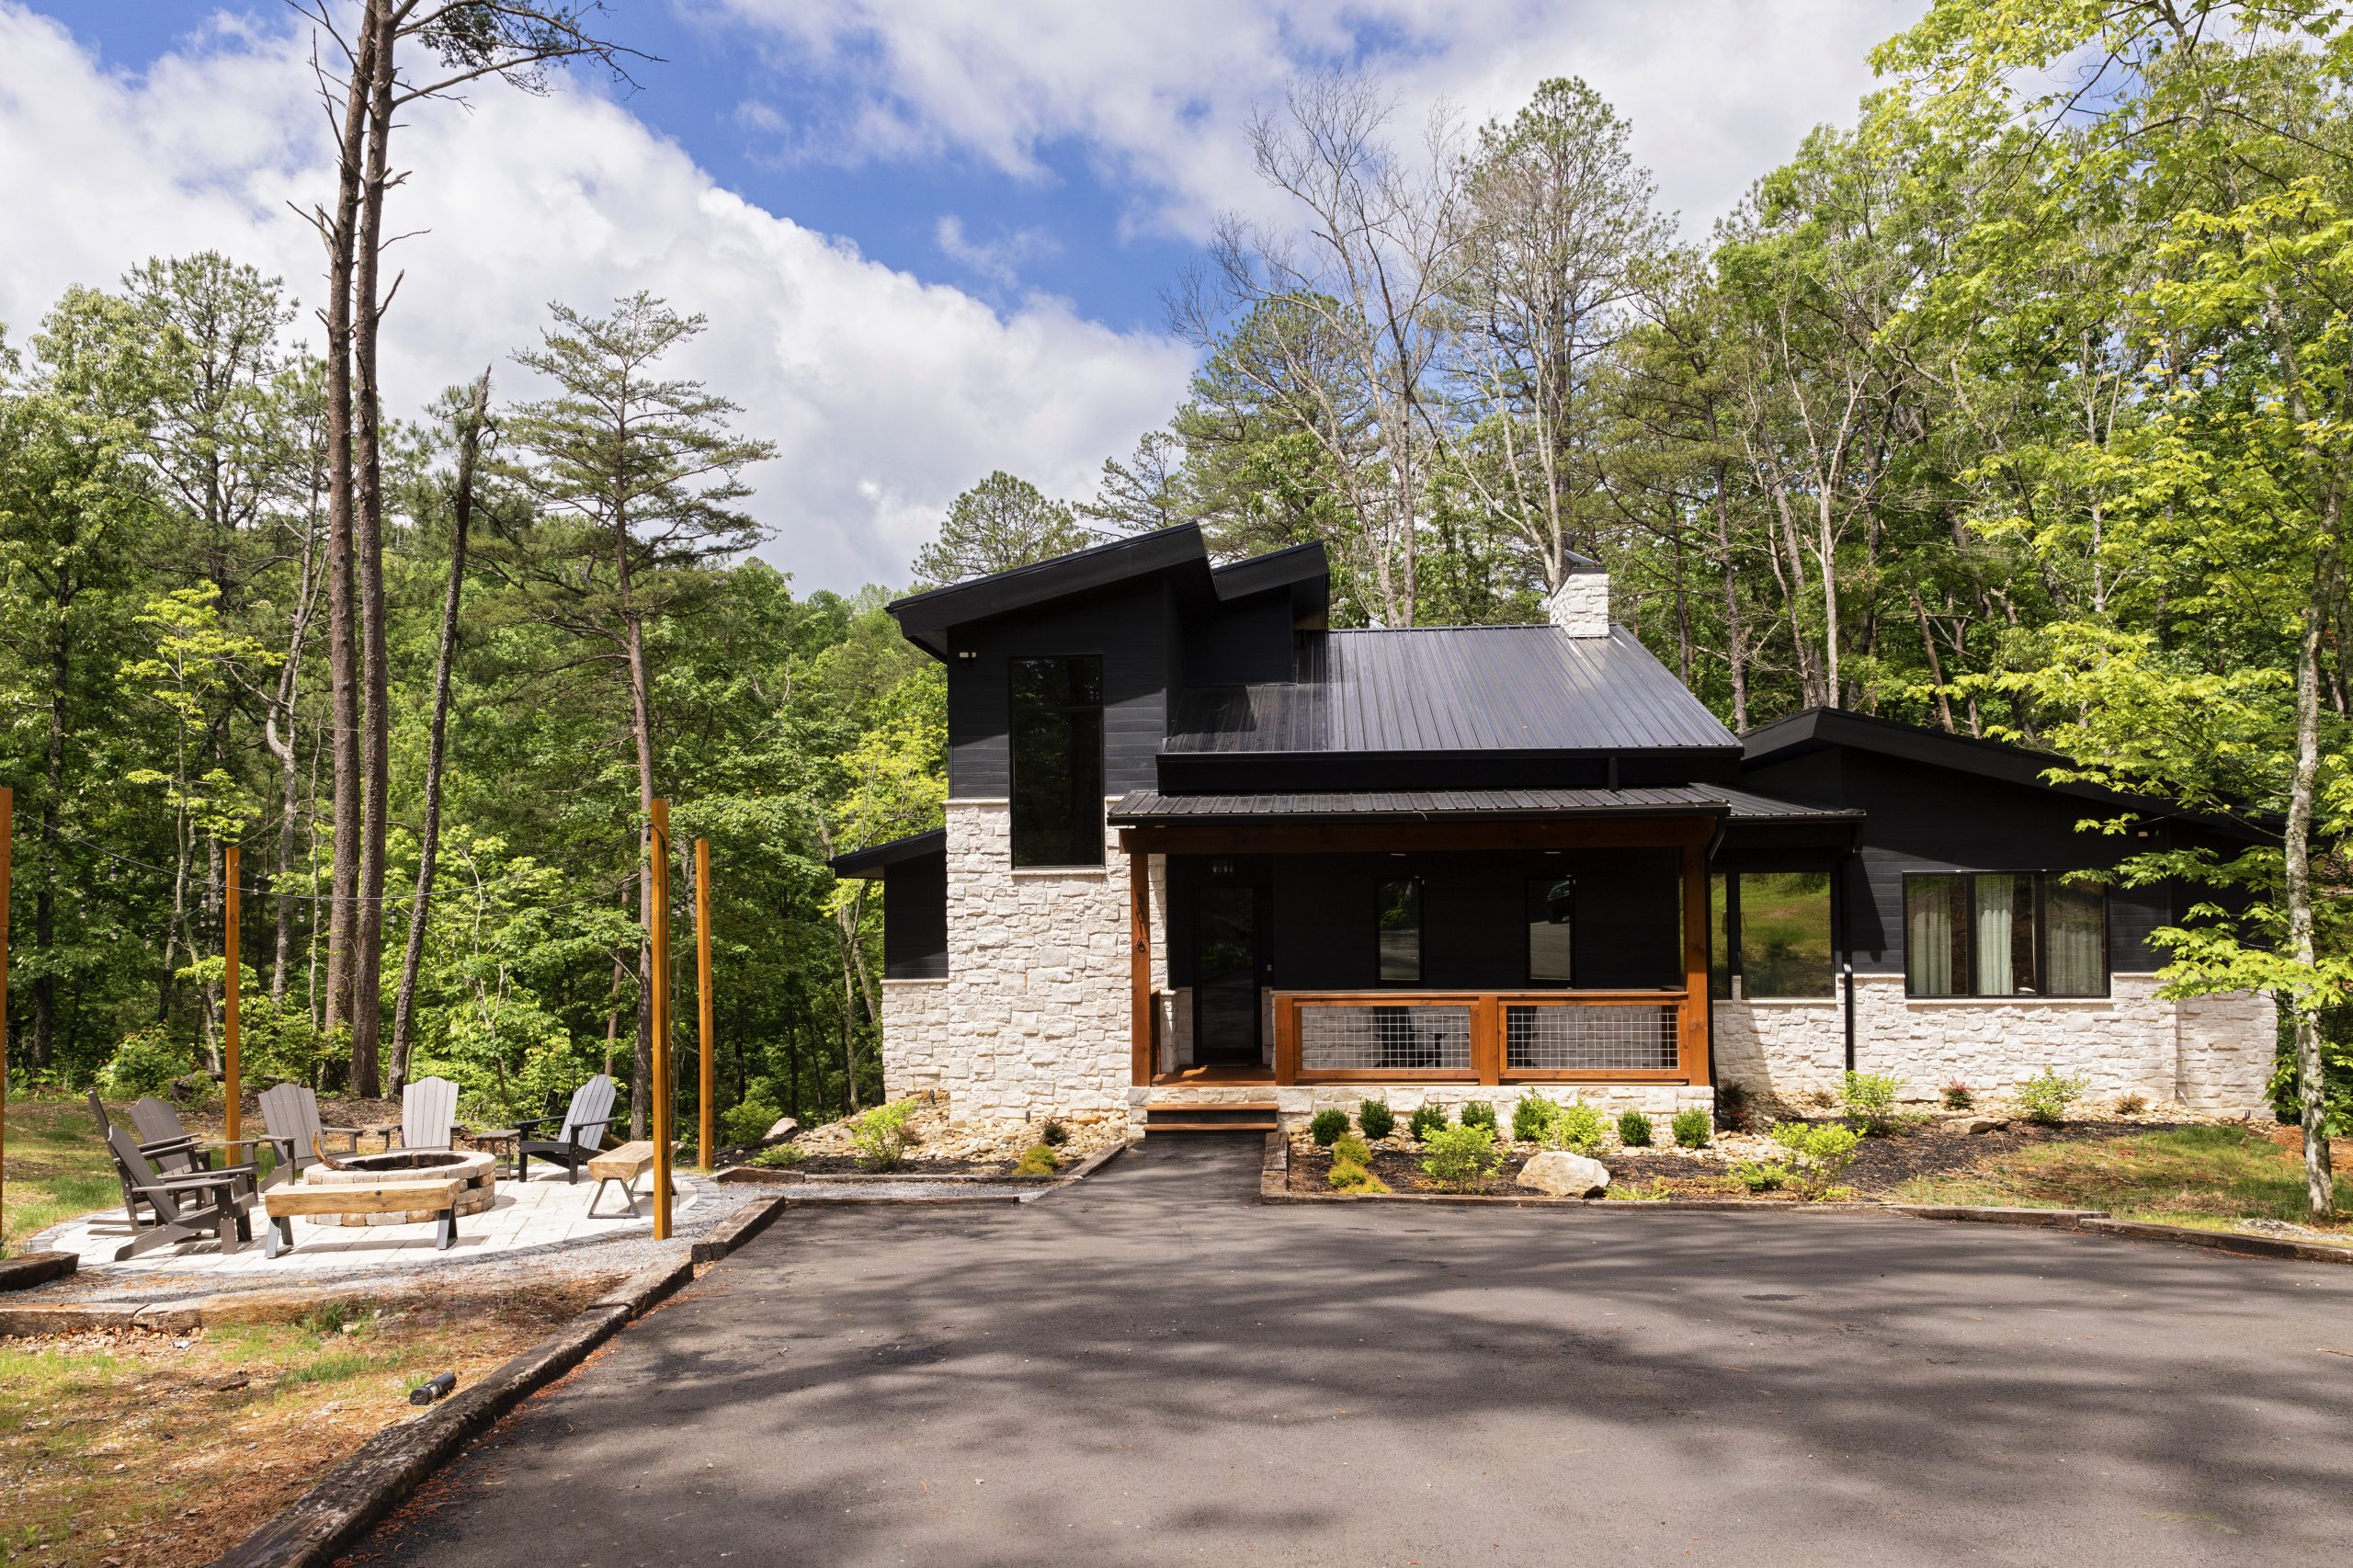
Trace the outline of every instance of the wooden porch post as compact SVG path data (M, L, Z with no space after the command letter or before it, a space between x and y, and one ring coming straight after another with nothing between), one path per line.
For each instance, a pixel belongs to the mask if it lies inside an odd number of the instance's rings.
M1709 884L1705 841L1687 841L1682 849L1685 997L1679 1008L1678 1065L1688 1084L1709 1084Z
M1136 1085L1149 1085L1154 1074L1151 930L1149 905L1149 854L1132 851L1129 857L1131 926L1131 1083Z

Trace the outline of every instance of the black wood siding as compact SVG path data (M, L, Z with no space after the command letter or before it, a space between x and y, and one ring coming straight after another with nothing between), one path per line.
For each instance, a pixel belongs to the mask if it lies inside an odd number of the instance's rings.
M905 861L887 868L884 872L884 976L890 979L937 979L948 976L946 859L945 853Z
M1218 602L1188 618L1181 632L1183 686L1198 687L1290 680L1293 667L1294 610L1290 588L1287 585L1227 602Z
M1010 790L1008 659L1026 656L1089 653L1102 656L1105 691L1105 775L1107 794L1113 796L1156 784L1154 762L1165 731L1165 688L1171 638L1165 585L1156 576L1003 618L957 627L949 667L949 788L956 798L1003 798Z

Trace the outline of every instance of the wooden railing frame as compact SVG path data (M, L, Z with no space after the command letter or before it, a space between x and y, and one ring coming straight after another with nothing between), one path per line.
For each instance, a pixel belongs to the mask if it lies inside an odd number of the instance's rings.
M1704 983L1697 995L1686 989L1454 991L1391 990L1275 991L1275 1081L1278 1085L1330 1083L1460 1083L1490 1085L1554 1083L1643 1083L1703 1085L1707 1080ZM1671 1069L1513 1069L1506 1062L1505 1009L1513 1005L1582 1006L1643 1005L1677 1008L1677 1065ZM1470 1011L1470 1066L1465 1069L1357 1069L1312 1072L1303 1067L1299 1013L1303 1008L1320 1006L1467 1006ZM1690 1021L1695 1010L1702 1014L1697 1031Z

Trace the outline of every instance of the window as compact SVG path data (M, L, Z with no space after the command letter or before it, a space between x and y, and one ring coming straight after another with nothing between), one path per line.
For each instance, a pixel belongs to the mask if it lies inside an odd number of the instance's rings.
M1422 883L1418 879L1400 879L1381 881L1376 888L1376 922L1378 976L1382 983L1419 983L1422 976Z
M1720 999L1731 997L1736 979L1741 997L1769 999L1826 998L1835 994L1835 947L1832 924L1832 874L1828 871L1751 871L1722 873L1711 879L1711 994Z
M1575 892L1574 880L1565 874L1530 879L1526 885L1527 969L1530 985L1569 985L1572 982L1572 938Z
M2108 993L2104 889L2066 882L2052 872L1919 873L1904 878L1907 994L1915 996L2105 996Z
M1011 848L1015 867L1101 865L1104 860L1103 697L1100 657L1091 655L1011 659Z

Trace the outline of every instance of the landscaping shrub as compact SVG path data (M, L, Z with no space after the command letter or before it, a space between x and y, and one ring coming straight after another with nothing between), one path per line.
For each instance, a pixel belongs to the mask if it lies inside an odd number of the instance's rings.
M1711 1118L1708 1112L1696 1106L1677 1112L1672 1119L1671 1128L1675 1141L1681 1148L1693 1149L1704 1147L1710 1142L1712 1130Z
M877 1107L862 1114L850 1126L858 1164L868 1171L892 1170L903 1162L907 1148L912 1142L907 1125L916 1108L914 1101L908 1100Z
M1318 1147L1329 1148L1349 1127L1349 1118L1346 1112L1336 1108L1331 1108L1316 1112L1311 1119L1309 1126L1310 1137Z
M2018 1085L2016 1096L2029 1120L2046 1125L2057 1125L2064 1121L2068 1108L2087 1088L2087 1081L2081 1076L2063 1075L2047 1066L2042 1072Z
M174 1040L166 1025L156 1023L126 1037L100 1075L99 1087L107 1098L129 1099L166 1094L177 1077L191 1071L194 1047Z
M1349 1160L1335 1163L1328 1175L1327 1183L1335 1190L1373 1194L1388 1193L1391 1189L1381 1178L1363 1165Z
M1847 1071L1843 1075L1838 1096L1850 1124L1866 1135L1878 1135L1892 1130L1898 1119L1895 1107L1901 1083L1892 1076Z
M1460 1116L1461 1124L1464 1126L1483 1126L1493 1132L1498 1130L1497 1115L1492 1104L1482 1101L1472 1101L1463 1105Z
M1409 1130L1415 1142L1427 1142L1433 1132L1449 1126L1448 1114L1443 1107L1426 1103L1413 1113L1409 1122Z
M1631 1108L1620 1113L1617 1120L1617 1128L1620 1144L1630 1148L1643 1148L1652 1146L1654 1130L1651 1119L1638 1109Z
M1770 1134L1774 1142L1788 1149L1797 1165L1798 1187L1810 1200L1821 1200L1833 1195L1833 1179L1852 1163L1861 1141L1861 1133L1843 1125L1827 1123L1785 1122L1775 1125Z
M1531 1093L1522 1096L1515 1106L1512 1122L1513 1139L1519 1142L1540 1142L1560 1108L1543 1096Z
M1358 1112L1358 1123L1366 1139L1375 1142L1391 1136L1395 1128L1395 1117L1384 1100L1368 1099L1361 1103Z
M1593 1107L1578 1102L1561 1107L1547 1127L1545 1141L1548 1146L1589 1155L1600 1149L1604 1135L1604 1124L1599 1113Z
M789 1169L799 1165L804 1158L804 1152L797 1145L788 1142L765 1149L745 1162L752 1166L774 1169Z
M1067 1127L1059 1118L1049 1116L1040 1128L1040 1142L1047 1147L1058 1149L1067 1143L1070 1135Z
M1052 1176L1058 1170L1059 1159L1053 1147L1041 1142L1027 1148L1015 1166L1014 1175L1028 1176Z
M1780 1190L1791 1182L1793 1174L1787 1165L1778 1162L1744 1161L1734 1161L1729 1167L1729 1174L1753 1193Z
M755 1079L747 1087L746 1097L742 1103L722 1114L720 1131L727 1144L745 1147L759 1142L771 1126L785 1114L772 1097L773 1090L769 1079Z
M1613 1185L1603 1193L1604 1199L1610 1200L1644 1202L1663 1202L1671 1200L1674 1194L1664 1178L1646 1184L1624 1184Z
M1503 1155L1492 1126L1472 1123L1463 1125L1433 1129L1425 1141L1427 1151L1420 1165L1423 1171L1436 1186L1450 1190L1468 1190L1483 1185L1502 1163Z
M2117 1115L2127 1118L2133 1118L2144 1114L2149 1108L2149 1101L2140 1093L2129 1093L2119 1098L2114 1107Z
M1336 1163L1350 1163L1369 1166L1371 1155L1370 1148L1364 1140L1353 1133L1343 1133L1332 1145L1333 1158Z
M1960 1111L1973 1108L1975 1102L1975 1093L1965 1081L1955 1079L1945 1085L1941 1091L1942 1103L1947 1109Z

